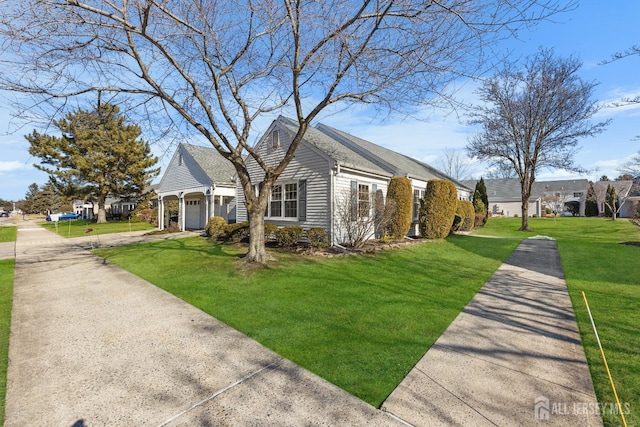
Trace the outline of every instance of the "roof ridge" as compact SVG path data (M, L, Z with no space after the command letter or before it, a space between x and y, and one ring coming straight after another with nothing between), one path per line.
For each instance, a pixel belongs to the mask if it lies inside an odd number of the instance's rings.
M349 140L344 134L344 132L321 123L318 123L315 128L363 157L390 173L397 174L399 171L397 167L391 163L381 158L372 152L360 146L354 142ZM351 136L367 143L372 144L389 151L393 151L383 147L379 146L363 139L351 135Z

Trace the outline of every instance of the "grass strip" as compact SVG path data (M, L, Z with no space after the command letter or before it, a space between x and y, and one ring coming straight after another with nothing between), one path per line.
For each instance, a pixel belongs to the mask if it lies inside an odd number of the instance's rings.
M99 235L126 232L148 230L153 230L157 228L151 224L141 221L116 221L104 223L97 223L85 220L72 220L68 221L61 221L56 224L55 222L44 222L40 224L45 228L58 234L63 237L78 237L87 235L91 232L91 235Z
M168 291L255 339L267 347L377 407L381 404L519 243L513 240L494 240L452 236L446 240L421 244L405 249L365 255L334 258L307 257L286 253L277 253L278 261L265 268L249 269L238 259L245 249L235 246L215 244L202 238L190 238L97 250L97 254Z
M4 226L0 227L0 243L11 242L15 242L17 237L17 227L15 226Z
M0 260L0 425L4 425L6 387L8 356L12 301L15 260L11 259L7 260Z

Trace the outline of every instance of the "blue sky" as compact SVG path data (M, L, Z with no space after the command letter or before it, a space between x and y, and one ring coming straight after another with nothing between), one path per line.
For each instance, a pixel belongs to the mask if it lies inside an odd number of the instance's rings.
M614 53L625 50L635 44L640 44L640 2L632 1L603 3L597 0L582 1L575 10L556 16L553 21L544 22L528 32L521 33L518 39L506 40L498 49L512 52L513 58L524 57L534 52L541 46L554 48L560 56L577 55L584 64L579 74L584 80L600 82L594 96L601 103L611 103L622 98L640 95L640 56L633 56L607 64L601 64ZM463 149L474 130L453 112L425 109L414 118L392 117L382 120L368 109L354 109L337 113L324 112L319 121L436 166L444 148ZM640 134L640 104L623 107L603 109L594 120L613 119L606 131L596 137L581 141L580 150L576 158L578 164L592 171L583 177L591 179L606 175L612 178L618 175L617 167L640 149L640 140L633 139ZM24 197L29 185L34 182L44 184L48 176L33 167L35 160L28 155L28 144L23 136L33 130L28 126L16 130L10 123L10 115L4 105L0 105L0 198L7 200L18 200ZM476 82L459 82L458 98L466 102L474 103ZM545 171L538 174L538 180L559 179L576 176L563 171ZM156 146L154 151L161 159L161 167L168 163L171 152ZM255 124L256 138L268 126L272 118L267 118ZM486 165L476 162L472 164L473 175L477 177L486 172Z

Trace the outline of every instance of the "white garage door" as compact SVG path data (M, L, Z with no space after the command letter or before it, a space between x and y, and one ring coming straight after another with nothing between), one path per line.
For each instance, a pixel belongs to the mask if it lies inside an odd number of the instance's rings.
M193 200L186 199L185 202L185 227L188 229L198 229L202 228L200 220L200 215L201 201L197 199Z

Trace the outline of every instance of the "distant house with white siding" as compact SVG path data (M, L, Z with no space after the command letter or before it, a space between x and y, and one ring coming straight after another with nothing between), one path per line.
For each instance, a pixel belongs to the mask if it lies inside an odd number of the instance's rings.
M423 196L427 181L431 179L443 179L452 181L457 186L459 199L470 200L471 189L427 164L322 124L308 129L293 159L273 186L265 218L266 222L274 223L279 226L298 225L306 229L317 227L326 229L332 244L341 243L345 240L335 213L335 204L340 202L342 196L351 192L358 194L355 210L361 215L371 215L373 207L372 198L380 190L385 197L390 178L394 176L406 176L411 180L414 193L414 223L408 235L417 235L417 210L419 199ZM268 165L279 161L284 155L298 128L298 123L282 116L275 120L256 145L255 149ZM237 221L247 221L247 214L242 189L237 185ZM262 168L250 157L247 161L248 171L256 187L263 175Z
M234 179L235 170L229 161L225 159L213 148L181 143L178 147L166 169L156 189L158 204L158 228L163 229L169 226L171 222L175 222L181 230L194 229L204 229L208 219L213 216L219 216L230 222L235 222L235 211L236 188ZM169 208L171 201L177 202L177 211L172 213Z

